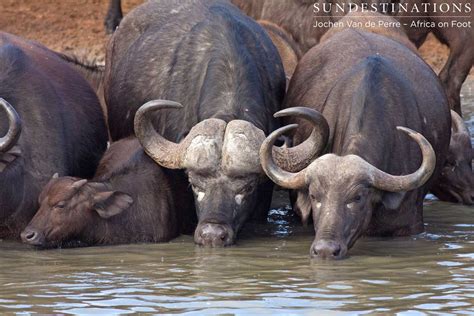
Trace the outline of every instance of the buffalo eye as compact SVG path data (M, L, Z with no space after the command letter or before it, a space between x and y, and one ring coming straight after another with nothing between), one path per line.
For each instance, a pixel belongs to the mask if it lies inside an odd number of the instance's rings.
M360 203L362 199L362 196L361 195L357 195L353 197L350 202L346 204L347 208L352 209L356 206L356 204Z
M63 201L61 201L57 203L54 207L54 208L63 209L65 207L66 203Z

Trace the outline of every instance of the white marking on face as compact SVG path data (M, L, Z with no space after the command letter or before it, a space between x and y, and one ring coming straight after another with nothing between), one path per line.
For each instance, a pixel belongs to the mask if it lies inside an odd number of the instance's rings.
M316 205L317 208L320 208L322 204L320 203L322 202L317 202Z
M243 195L242 194L238 194L235 196L235 200L238 205L241 205L243 199Z
M197 197L197 201L199 202L203 200L205 196L205 193L203 192L198 192Z

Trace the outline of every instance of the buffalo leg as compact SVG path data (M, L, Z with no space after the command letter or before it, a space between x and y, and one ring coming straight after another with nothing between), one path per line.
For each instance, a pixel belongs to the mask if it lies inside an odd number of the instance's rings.
M450 107L460 115L462 116L460 98L460 93L462 85L469 73L474 61L474 50L473 35L471 29L447 28L440 28L434 32L437 38L442 42L448 45L450 49L450 53L447 61L440 73L439 77L445 88L447 94Z
M121 20L123 16L121 6L121 0L110 0L109 5L104 23L106 31L109 34L113 33L120 23Z

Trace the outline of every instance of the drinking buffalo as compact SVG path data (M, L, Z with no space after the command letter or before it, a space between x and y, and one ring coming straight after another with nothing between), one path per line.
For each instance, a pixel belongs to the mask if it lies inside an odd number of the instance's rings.
M21 235L23 242L43 248L84 245L102 245L143 242L161 242L170 240L178 235L181 227L180 218L182 198L174 185L172 171L163 169L145 154L136 138L127 138L112 144L100 162L97 174L91 181L74 177L53 177L43 190L39 198L40 208L30 223Z
M0 237L5 238L18 238L20 232L33 216L38 204L37 199L41 188L46 184L53 173L82 177L89 177L94 174L97 164L106 147L107 133L104 120L97 97L85 80L53 52L37 43L24 40L0 31L0 105L4 114L0 118L0 133L5 136L0 139L0 180L2 184L0 192Z
M258 149L266 134L275 129L278 123L271 114L279 109L285 90L285 76L278 52L261 26L246 16L226 1L200 1L182 1L178 4L167 1L152 1L139 6L125 17L109 43L105 73L105 96L109 114L108 119L112 138L116 140L133 134L133 119L139 106L152 99L166 99L176 101L181 104L161 102L148 104L137 114L135 131L146 152L159 164L169 169L185 169L194 193L199 223L195 233L195 241L199 244L217 246L232 244L239 229L246 219L255 216L265 216L271 199L272 185L261 170L258 155ZM198 134L193 133L192 128L199 130Z
M312 256L334 259L343 257L361 235L401 236L423 232L423 199L443 166L449 146L450 116L445 92L434 72L410 49L389 37L357 29L347 29L336 33L326 41L310 50L301 60L293 77L284 103L286 107L303 104L322 113L329 123L330 131L327 153L300 170L280 168L273 162L271 146L279 135L295 127L290 125L272 133L263 144L260 152L263 168L270 178L283 187L299 190L297 205L304 215L312 212L316 236L310 251ZM309 131L306 124L301 123L293 138L297 144ZM326 144L322 143L313 150L324 148ZM289 114L281 111L280 116Z
M442 200L470 205L474 204L474 175L472 167L472 161L474 158L474 151L471 144L471 139L469 131L461 117L455 112L451 110L452 123L451 136L448 155L445 164L442 169L440 176L431 189L432 193Z

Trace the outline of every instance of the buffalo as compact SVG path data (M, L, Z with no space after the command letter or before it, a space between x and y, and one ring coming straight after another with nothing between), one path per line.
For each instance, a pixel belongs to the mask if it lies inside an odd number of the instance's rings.
M383 35L358 29L348 28L333 35L309 51L300 62L291 81L284 104L287 108L277 116L288 116L287 111L294 105L304 105L313 110L321 112L327 120L330 132L328 142L322 142L310 150L320 151L326 148L326 153L300 169L281 168L273 159L272 146L276 138L297 126L292 124L273 132L262 145L260 153L263 169L276 184L299 191L296 204L303 216L312 215L316 235L309 254L314 257L332 259L343 258L361 235L390 236L403 236L423 232L423 199L432 184L439 175L447 155L450 138L450 118L447 97L437 76L415 52L401 43L397 34L392 38L388 32ZM298 144L311 130L306 123L295 120L300 125L293 138L294 143Z
M144 153L136 138L130 137L113 143L106 152L99 165L97 173L92 180L81 179L76 177L53 177L45 187L39 197L40 207L33 219L21 234L23 242L41 248L104 245L145 242L160 242L167 241L179 235L182 225L181 214L186 207L178 187L176 187L173 172L162 168Z
M458 26L455 22L473 22L468 4L470 0L453 1L455 0L407 0L402 2L398 1L377 0L337 1L322 1L318 2L303 0L275 1L268 0L233 0L245 13L254 18L268 20L282 27L292 35L304 53L319 42L324 33L330 29L324 23L329 21L333 22L337 21L352 8L358 14L364 14L363 10L373 10L391 15L403 23L403 27L409 38L417 47L421 47L430 31L434 34L438 40L450 48L450 55L439 76L447 92L450 107L461 115L460 92L461 88L474 63L474 28L465 26ZM439 8L442 3L454 12L440 13ZM456 6L464 9L464 13L458 13ZM316 21L325 26L319 27L314 27ZM447 27L441 26L442 22L447 23ZM409 12L405 12L402 8L407 8ZM356 9L354 4L359 5ZM375 5L375 9L370 5ZM394 27L386 27L390 29Z
M121 5L121 0L110 0L109 3L106 16L104 22L105 29L107 34L112 34L118 26L123 17L123 15Z
M461 117L455 112L451 110L452 124L450 144L446 162L442 169L440 176L431 189L431 192L441 200L469 205L474 204L474 175L472 167L472 162L474 159L474 151L472 147L470 134L468 129Z
M278 126L278 121L271 116L280 108L285 90L285 75L278 52L261 26L226 1L193 0L179 3L152 1L137 7L124 18L112 37L108 47L104 80L105 96L109 114L108 119L112 139L116 140L133 134L135 116L135 133L146 151L157 163L166 168L184 170L193 190L199 222L195 232L195 241L200 245L223 246L233 244L239 229L248 218L266 218L272 193L272 184L261 169L258 154L259 147L266 135ZM174 100L147 103L137 112L140 105L155 99Z
M298 62L302 55L301 51L291 35L284 30L284 29L273 23L265 20L259 20L258 23L264 28L271 39L278 51L283 64L284 69L288 85L290 79L294 72Z
M284 1L264 0L233 0L231 1L248 15L257 20L267 20L283 28L293 37L304 53L318 43L323 35L331 28L330 23L337 21L352 9L361 14L371 10L376 10L381 13L386 13L396 18L401 22L410 40L418 47L423 44L428 34L432 32L438 40L450 48L449 58L441 71L439 76L447 92L449 104L461 116L460 90L474 63L474 29L466 25L473 22L468 4L470 0L453 1L431 0L408 0L403 2L390 0L319 1L303 0L288 0ZM111 32L118 24L122 17L120 0L111 0L108 11L106 24ZM449 7L454 12L440 13L439 9L441 4ZM455 7L464 8L464 13L459 13ZM408 8L408 13L399 8ZM446 28L439 23L448 23ZM359 5L359 9L355 9L354 5ZM362 8L367 11L361 12Z
M81 177L91 177L94 173L107 144L107 132L103 115L96 95L87 82L71 67L55 53L37 43L25 40L0 31L0 106L5 114L0 117L0 132L3 136L0 140L0 180L2 184L0 192L0 238L18 238L21 231L34 215L38 205L37 199L41 189L55 172L65 175Z
M467 9L472 0L427 0L409 0L403 2L403 5L409 8L416 7L422 7L423 3L428 4L428 10L419 12L407 13L399 9L394 11L393 16L402 22L406 32L411 41L418 47L423 44L428 34L432 32L439 41L450 48L450 53L448 59L439 74L439 77L447 93L449 103L451 108L461 115L461 108L460 93L462 85L474 64L474 28L459 26L454 23L459 22L473 23L473 17L470 9ZM438 8L443 5L449 7L454 12L440 13ZM458 13L455 8L455 5L461 8L464 13ZM446 27L442 26L442 23L446 23ZM418 26L420 23L427 26Z

